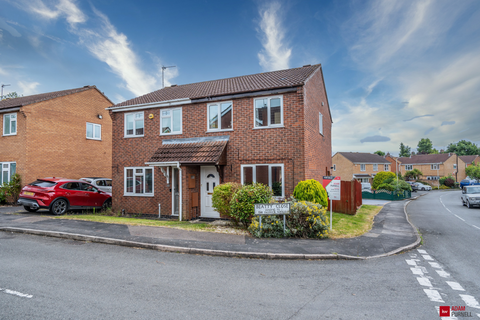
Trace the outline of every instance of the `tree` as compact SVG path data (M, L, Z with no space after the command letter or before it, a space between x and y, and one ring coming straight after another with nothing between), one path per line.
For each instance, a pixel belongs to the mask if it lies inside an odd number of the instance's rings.
M19 95L15 92L11 92L7 94L0 98L3 100L11 98L17 98L22 96L23 95Z
M473 164L469 166L464 170L466 171L466 175L473 179L480 179L480 164Z
M433 149L433 145L432 141L428 138L422 138L419 142L417 146L417 154L428 154L432 153Z
M455 143L450 143L447 148L446 151L448 153L455 153L460 156L467 155L478 155L480 151L476 144L472 143L471 141L461 140L459 142Z
M411 153L411 148L407 146L402 143L400 145L400 150L399 157L409 157Z
M415 168L415 169L406 172L405 175L406 178L411 178L417 180L419 177L423 175L423 173L419 170Z
M385 157L385 153L379 150L373 153L383 157L384 155Z
M377 190L377 188L387 180L390 179L392 180L396 178L396 174L393 172L382 171L382 172L377 173L374 178L372 184L372 188L373 190Z

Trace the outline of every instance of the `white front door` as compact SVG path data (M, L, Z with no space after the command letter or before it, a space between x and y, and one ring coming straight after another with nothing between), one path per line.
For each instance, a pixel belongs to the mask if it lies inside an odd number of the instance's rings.
M201 216L208 218L219 218L220 216L218 212L212 207L212 202L213 188L219 184L219 174L214 166L202 166L201 169Z

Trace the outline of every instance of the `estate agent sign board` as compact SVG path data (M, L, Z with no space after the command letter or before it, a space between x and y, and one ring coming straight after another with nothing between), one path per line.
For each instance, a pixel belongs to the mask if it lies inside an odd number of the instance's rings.
M341 199L340 192L341 180L339 176L323 176L323 185L327 193L330 200L330 230L332 230L332 220L333 218L332 213L332 200L339 200Z

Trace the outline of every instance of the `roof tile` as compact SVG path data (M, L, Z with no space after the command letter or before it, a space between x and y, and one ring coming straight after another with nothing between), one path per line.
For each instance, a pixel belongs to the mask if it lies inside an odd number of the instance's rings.
M209 142L189 143L169 144L165 144L158 148L149 161L150 162L170 162L191 163L210 163L219 164L220 159L228 141L207 141Z

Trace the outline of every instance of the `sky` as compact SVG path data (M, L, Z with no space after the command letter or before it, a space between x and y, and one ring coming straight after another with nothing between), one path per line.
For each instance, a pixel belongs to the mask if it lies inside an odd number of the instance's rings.
M5 84L4 93L15 92L24 96L41 93L95 85L115 104L162 88L162 66L176 66L165 70L165 85L193 83L321 63L332 116L332 152L374 152L378 150L398 155L400 142L415 150L420 138L429 138L437 150L444 149L450 144L464 139L480 145L480 0L397 0L371 1L350 0L221 1L199 0L192 1L58 0L0 0L0 84Z

